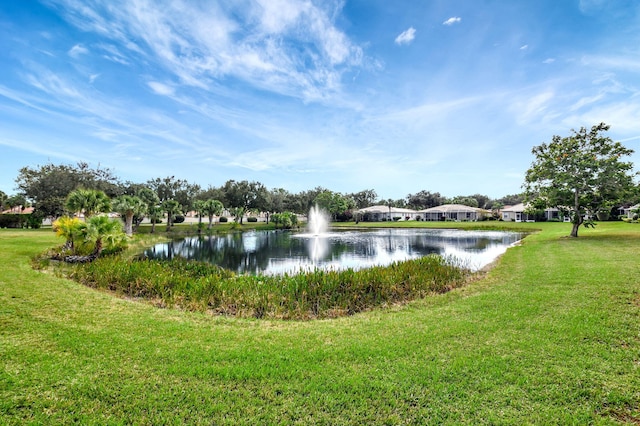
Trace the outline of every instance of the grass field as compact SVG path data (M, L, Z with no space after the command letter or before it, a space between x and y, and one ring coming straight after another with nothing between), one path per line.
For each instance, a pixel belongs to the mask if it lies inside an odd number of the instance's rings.
M559 223L517 225L543 229L508 251L485 277L469 286L402 306L337 319L301 322L236 319L166 309L119 298L31 268L29 258L60 242L50 230L30 231L0 230L0 424L551 424L640 424L640 224L600 223L595 230L582 230L579 239L566 238L572 225Z

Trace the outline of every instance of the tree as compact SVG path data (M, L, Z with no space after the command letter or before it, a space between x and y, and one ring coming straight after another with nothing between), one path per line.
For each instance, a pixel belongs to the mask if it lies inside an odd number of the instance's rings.
M109 218L109 217L100 215L89 218L86 224L85 239L88 241L94 241L95 243L94 250L91 257L96 258L102 253L105 242L110 248L124 241L125 235L123 231L121 222Z
M156 223L160 223L162 219L163 215L163 211L161 206L156 204L157 205L148 205L148 209L147 214L149 218L152 225L151 233L155 233L155 227Z
M159 207L160 201L155 191L147 187L139 187L136 192L136 196L140 198L146 205L146 211L138 216L134 216L135 226L134 233L144 218L144 215L148 216L152 225L151 233L155 233L155 223L162 218L162 209Z
M104 191L110 198L120 195L121 188L118 180L109 169L91 169L87 163L79 163L75 165L60 165L48 164L34 168L26 167L19 170L19 174L15 181L20 195L26 197L33 205L36 211L43 217L51 217L56 218L64 215L66 198L74 189L84 188Z
M162 208L167 214L167 226L166 230L169 231L173 224L173 217L181 212L179 202L175 200L166 200L162 202Z
M81 263L93 261L102 253L105 243L109 247L115 247L126 240L123 232L121 223L106 216L100 216L92 216L85 222L80 221L79 219L66 216L61 217L53 223L53 229L57 236L64 237L66 241L62 252L59 259L72 263ZM78 255L76 242L82 239L86 243L93 244L93 249L90 255ZM68 251L72 254L67 255Z
M174 200L178 202L181 209L187 211L191 209L194 200L196 196L200 191L200 187L197 185L190 184L185 180L177 179L173 176L162 178L156 178L147 182L148 187L155 191L161 202L168 200Z
M491 208L494 210L503 208L505 206L511 206L516 205L525 201L525 193L519 194L513 194L507 195L492 201L491 204Z
M219 200L211 199L203 202L202 209L202 213L208 216L208 229L211 229L213 221L213 215L217 216L221 215L224 208L223 204Z
M353 199L346 197L339 193L327 190L326 190L317 195L315 200L315 204L330 214L335 221L337 215L343 213L353 206Z
M71 192L68 196L65 205L68 210L73 213L84 214L85 221L92 216L98 213L104 213L109 212L111 205L110 199L103 191L88 189L78 189Z
M56 235L65 238L65 242L64 249L69 250L73 253L75 252L75 243L82 235L82 231L86 225L77 218L72 218L68 216L63 216L52 223L52 228Z
M355 204L355 208L362 209L371 206L375 201L377 197L376 191L372 189L365 190L355 193L349 195L354 200Z
M3 205L10 209L14 210L18 207L22 211L28 207L28 203L26 199L23 195L16 194L6 198Z
M458 204L476 208L480 206L477 199L472 196L457 196L448 201L451 204Z
M226 205L234 210L239 216L234 215L241 225L244 213L253 209L264 211L267 207L267 190L260 182L249 182L245 180L240 182L229 180L224 185L224 189Z
M124 218L125 224L125 234L129 236L133 235L133 222L134 216L144 215L148 208L144 201L140 198L136 196L126 195L122 195L114 199L113 204L113 210L118 213Z
M297 226L298 220L296 214L291 212L287 212L277 213L272 214L272 220L275 225L276 229L277 229L279 225L282 229L290 229Z
M7 194L2 191L0 191L0 212L4 211L5 210L5 206L8 199L8 198Z
M625 196L634 186L632 171L633 163L621 161L623 157L631 155L634 151L602 134L610 128L607 124L601 123L588 130L584 126L567 137L554 135L551 142L536 146L531 150L535 158L525 177L526 200L530 202L540 204L546 207L554 207L571 212L573 225L570 235L577 238L580 225L590 226L594 224L589 220L585 222L585 216L595 214L608 203L616 202Z
M439 192L432 193L429 191L423 190L415 194L409 194L406 198L407 203L412 209L420 210L438 206L444 204L446 200Z

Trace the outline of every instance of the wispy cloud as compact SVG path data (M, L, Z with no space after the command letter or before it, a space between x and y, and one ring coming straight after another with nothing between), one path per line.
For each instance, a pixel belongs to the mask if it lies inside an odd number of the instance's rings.
M155 93L159 95L170 96L174 94L176 90L172 87L168 85L159 82L153 81L151 81L146 84L152 89L152 91Z
M150 57L159 62L184 84L208 90L215 81L228 76L236 78L260 89L308 100L321 100L340 90L342 73L363 62L363 49L355 44L332 22L342 4L301 2L292 0L259 0L254 3L164 3L160 5L149 0L129 0L106 4L96 0L90 0L80 3L74 0L62 0L55 5L69 21L81 29L99 34L120 45L129 40L139 40L130 48L132 53ZM121 63L130 62L125 56L112 53L106 58Z
M414 40L416 31L413 27L410 27L410 28L404 31L395 38L395 43L399 45L412 43L411 42Z
M459 17L451 17L442 23L445 25L450 26L461 22L461 18Z
M68 55L74 58L76 58L89 52L87 48L86 48L80 44L76 44L68 51Z
M522 50L526 50L530 47L526 44L523 45L518 49Z

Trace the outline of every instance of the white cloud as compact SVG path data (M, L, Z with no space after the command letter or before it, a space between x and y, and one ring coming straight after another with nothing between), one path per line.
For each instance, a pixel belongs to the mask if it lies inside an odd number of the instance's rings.
M544 64L550 64L554 62L555 62L555 58L548 58L543 61Z
M159 82L153 81L151 81L146 84L153 90L153 92L159 95L167 96L171 96L175 93L175 89L172 87L168 85Z
M395 40L395 43L399 45L411 43L414 39L416 30L412 27L409 28L397 36Z
M529 46L526 44L524 46L523 44L520 48L520 50L527 50Z
M80 44L76 44L67 52L70 57L76 58L80 56L81 55L86 54L90 51L86 48Z
M89 83L93 83L100 75L101 74L91 74L89 77Z
M512 109L517 118L517 122L522 125L537 121L542 121L549 114L553 114L549 109L550 106L555 97L555 93L551 90L547 90L533 95L526 95L520 98L516 98L512 105Z
M443 22L443 25L452 26L450 25L456 24L461 22L461 18L459 17L452 17Z
M132 39L138 42L133 46L127 46L128 51L143 58L138 58L110 53L106 58L119 63L136 63L141 59L155 61L173 74L176 79L184 84L207 90L215 86L217 80L229 76L261 89L306 100L322 100L330 98L340 91L342 73L362 64L364 55L361 47L353 44L346 34L333 23L343 6L343 2L319 2L284 0L258 0L254 2L169 2L161 6L150 0L115 0L108 4L95 0L87 0L81 3L74 0L60 0L60 6L67 20L83 30L98 33L114 44L125 45Z

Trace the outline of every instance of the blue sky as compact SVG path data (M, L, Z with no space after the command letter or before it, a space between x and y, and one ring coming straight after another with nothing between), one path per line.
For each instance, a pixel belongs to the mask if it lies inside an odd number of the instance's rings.
M109 167L120 179L141 182L170 175L205 187L219 186L229 179L259 181L269 187L297 192L320 186L345 193L375 188L380 198L400 198L423 189L449 196L483 193L495 198L520 192L524 174L532 161L531 148L576 128L605 122L611 125L609 136L640 152L640 3L634 0L498 0L362 0L346 1L240 0L236 1L88 0L3 1L0 5L0 191L15 194L15 181L20 167L87 162L93 167ZM631 160L640 165L638 152Z

